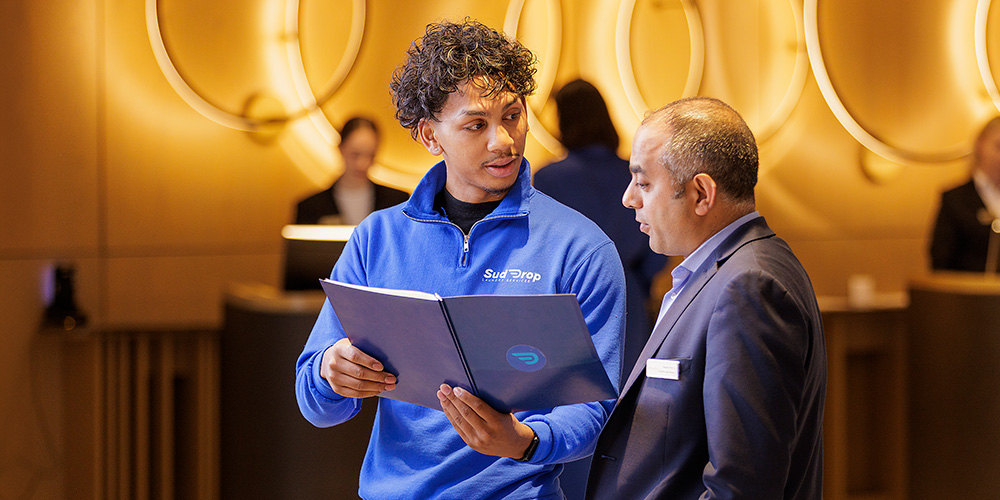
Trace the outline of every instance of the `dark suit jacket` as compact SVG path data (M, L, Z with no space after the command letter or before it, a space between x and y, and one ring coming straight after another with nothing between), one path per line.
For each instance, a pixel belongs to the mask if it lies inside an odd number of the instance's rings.
M334 200L333 192L336 181L330 188L310 196L298 202L296 210L295 224L318 224L321 218L330 215L337 215L341 213ZM378 210L394 206L407 200L410 195L406 192L394 189L383 185L375 184L374 210Z
M950 270L984 272L986 264L992 218L986 211L985 206L976 189L972 180L967 183L942 193L939 212L934 227L930 249L932 268L936 270Z
M597 443L586 496L591 499L654 499L691 500L705 498L768 500L822 498L822 424L826 377L826 358L821 318L810 281L788 246L770 230L762 217L740 226L694 274L649 338ZM677 379L647 377L645 367L647 358L677 361L680 375Z

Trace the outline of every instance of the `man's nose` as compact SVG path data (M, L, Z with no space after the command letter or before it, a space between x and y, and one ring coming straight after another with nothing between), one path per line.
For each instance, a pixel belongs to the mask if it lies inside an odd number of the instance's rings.
M489 147L490 151L499 152L509 152L512 148L514 142L512 137L505 127L501 126L497 126L491 135L488 148Z
M639 197L635 195L634 191L635 187L635 182L630 182L623 194L622 199L622 203L626 208L635 209L639 207L640 205Z

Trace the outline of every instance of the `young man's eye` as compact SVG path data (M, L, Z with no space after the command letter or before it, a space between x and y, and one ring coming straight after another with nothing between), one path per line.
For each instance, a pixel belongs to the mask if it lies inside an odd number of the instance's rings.
M473 130L474 131L482 129L485 125L482 123L475 123L470 125L466 128L469 130Z
M521 115L521 111L517 111L509 114L508 113L507 119L510 120L518 120Z

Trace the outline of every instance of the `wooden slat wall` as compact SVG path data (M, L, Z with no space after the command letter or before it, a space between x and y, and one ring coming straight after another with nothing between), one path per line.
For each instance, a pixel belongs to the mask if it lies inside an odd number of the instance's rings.
M95 416L93 456L95 460L93 489L94 498L110 500L168 500L178 498L214 500L219 498L218 403L219 372L218 367L218 333L210 331L117 331L94 335L93 341L99 343L93 366L97 372L92 399ZM74 487L68 496L83 495L84 490Z

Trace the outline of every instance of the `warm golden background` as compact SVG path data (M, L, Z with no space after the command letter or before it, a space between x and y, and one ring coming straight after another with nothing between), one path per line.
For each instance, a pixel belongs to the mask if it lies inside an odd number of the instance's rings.
M6 0L0 13L2 127L0 142L0 499L59 499L75 486L62 443L72 439L74 410L60 405L68 389L60 376L66 344L37 332L53 264L69 260L77 267L77 300L95 326L114 328L219 328L223 292L230 283L244 280L279 285L282 247L278 230L290 221L295 200L328 184L340 168L331 151L336 128L353 113L373 114L384 133L376 179L409 189L434 160L394 122L387 84L408 45L430 21L470 16L515 34L539 55L539 93L529 101L533 116L527 157L537 169L560 155L551 96L561 84L579 76L591 80L603 91L624 141L620 153L627 157L634 129L645 110L691 93L718 97L734 105L754 128L762 151L758 209L799 255L827 304L845 296L849 275L873 275L879 296L890 302L904 301L908 280L927 268L927 240L940 191L963 181L972 134L998 109L990 95L996 79L977 65L976 13L985 14L982 59L997 66L1000 7L973 0L698 0L516 0L491 2L450 0L214 0Z

